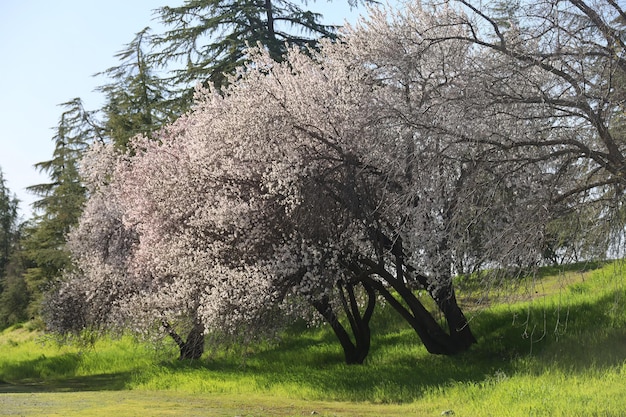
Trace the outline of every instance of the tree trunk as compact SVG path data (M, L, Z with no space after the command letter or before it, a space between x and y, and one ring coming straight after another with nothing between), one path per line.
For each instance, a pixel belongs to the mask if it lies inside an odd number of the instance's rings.
M450 337L439 325L429 312L408 288L404 287L394 288L404 303L400 302L382 283L372 280L377 290L385 299L407 322L415 331L429 353L434 354L442 354L449 355L455 352Z
M337 284L343 308L351 327L352 332L354 336L357 354L357 363L363 363L369 352L371 344L371 331L369 325L375 307L376 299L375 289L366 283L361 282L367 294L367 304L363 315L361 316L355 294L353 282L344 282L340 280Z
M180 348L180 353L179 360L192 359L200 359L204 351L204 327L200 324L196 323L189 333L186 341Z
M181 360L196 359L200 359L204 351L204 328L200 323L195 323L188 335L186 341L174 330L168 322L163 321L162 324L168 333L178 345L180 354L178 359Z
M407 322L414 329L429 353L436 354L451 355L465 351L476 341L462 312L457 303L451 283L436 294L430 293L447 320L450 333L446 333L432 315L424 306L407 285L400 272L400 268L396 269L400 280L375 262L368 260L362 261L370 267L372 272L381 277L389 286L395 290L401 301L396 298L382 282L375 280L370 277L361 278L367 280Z
M354 284L339 281L337 285L342 301L342 305L347 316L355 341L353 342L347 330L340 322L330 303L326 297L320 300L314 301L312 304L330 326L338 339L343 349L346 364L350 365L355 364L362 364L366 358L369 352L371 341L371 334L369 324L375 305L376 297L373 288L364 285L368 296L368 301L365 311L362 316L359 311L354 291ZM348 296L346 299L346 292Z
M456 349L456 353L466 351L473 343L478 343L471 330L468 322L457 302L453 286L451 282L436 291L431 295L444 315L448 324L449 334Z

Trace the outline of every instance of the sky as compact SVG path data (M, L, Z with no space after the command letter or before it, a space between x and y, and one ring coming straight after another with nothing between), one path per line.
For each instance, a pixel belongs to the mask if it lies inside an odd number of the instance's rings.
M133 39L134 35L148 25L159 34L162 28L154 18L154 10L160 7L181 5L184 0L116 0L98 1L76 0L0 0L0 165L7 187L20 201L20 212L23 221L32 216L31 204L38 199L25 189L29 186L48 182L47 174L38 172L34 166L38 162L50 160L54 149L54 131L62 112L60 104L79 96L87 110L97 110L103 105L103 97L94 90L108 80L93 75L118 64L114 55ZM342 24L345 20L354 21L364 9L351 10L346 1L327 2L322 0L317 3L309 3L313 9L323 14L325 23Z

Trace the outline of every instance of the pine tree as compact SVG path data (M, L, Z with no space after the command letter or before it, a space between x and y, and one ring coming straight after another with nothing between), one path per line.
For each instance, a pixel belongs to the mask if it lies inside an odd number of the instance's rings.
M120 64L97 74L107 76L111 81L97 89L105 94L106 103L102 110L105 119L103 127L105 135L120 148L125 148L130 138L138 134L148 135L182 112L169 99L169 90L165 81L154 74L149 65L145 49L150 40L150 28L146 27L135 35L133 40L121 51L114 56L119 59Z
M280 61L287 46L314 47L320 37L335 37L336 26L322 24L320 14L302 8L297 4L284 0L187 0L181 7L164 7L157 9L162 23L172 28L162 36L155 39L156 46L162 48L151 57L158 65L169 66L175 61L183 62L185 67L175 71L172 81L185 87L192 87L199 82L205 83L211 82L218 87L223 86L226 82L225 74L229 74L245 62L245 49L249 46L263 45L270 53L273 59ZM185 98L190 99L191 90L187 88Z
M79 160L83 151L96 139L101 139L101 129L95 122L91 113L84 110L81 98L76 98L60 105L66 110L62 114L54 136L55 148L51 160L38 163L34 166L50 176L50 182L31 186L27 189L42 198L32 204L38 213L24 232L25 236L23 240L25 255L32 265L25 273L25 278L33 297L30 309L32 316L38 313L38 302L48 283L59 277L62 270L70 266L70 256L64 248L66 234L79 218L86 198L86 190L81 181L78 169Z
M30 317L28 307L31 300L31 294L26 283L24 274L27 263L21 243L22 235L24 224L19 224L14 233L9 258L4 270L4 274L0 276L0 328L4 328L14 324L26 321Z
M27 319L26 309L29 299L29 295L21 271L21 266L19 244L20 231L18 211L19 202L7 187L1 169L0 172L0 329Z
M16 230L18 211L18 201L16 197L12 195L6 184L3 173L0 168L0 274L3 274L8 263L11 253L14 237Z

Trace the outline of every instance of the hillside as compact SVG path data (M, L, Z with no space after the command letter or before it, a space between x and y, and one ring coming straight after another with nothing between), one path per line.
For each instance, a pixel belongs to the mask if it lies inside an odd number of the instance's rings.
M429 416L447 415L464 416L616 416L626 414L626 305L625 264L616 261L597 268L593 265L577 265L562 269L547 269L537 276L520 280L516 286L487 293L467 283L460 283L460 295L480 343L468 352L454 357L428 355L411 329L398 320L391 309L379 309L373 323L372 351L364 366L343 365L340 348L328 330L298 328L284 335L280 342L208 352L202 360L191 363L178 362L172 346L158 350L127 337L98 341L93 347L61 346L27 325L6 330L0 336L0 415L135 415L142 410L150 410L150 415L239 415L272 416L304 415L353 416L406 415Z

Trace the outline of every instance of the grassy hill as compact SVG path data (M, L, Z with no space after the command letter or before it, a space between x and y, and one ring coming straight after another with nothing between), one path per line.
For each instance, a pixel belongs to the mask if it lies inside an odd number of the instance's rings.
M210 352L200 362L178 363L173 345L159 350L127 338L98 341L91 349L59 344L27 326L8 329L0 335L0 415L107 415L126 416L137 415L294 416L313 415L342 416L626 416L626 264L616 262L603 265L573 265L566 268L548 268L511 286L486 292L470 282L459 282L459 294L480 343L466 353L452 357L428 355L413 332L389 309L379 309L373 323L372 351L364 366L344 366L339 345L327 329L293 329L278 343L246 347L245 360L240 350Z

